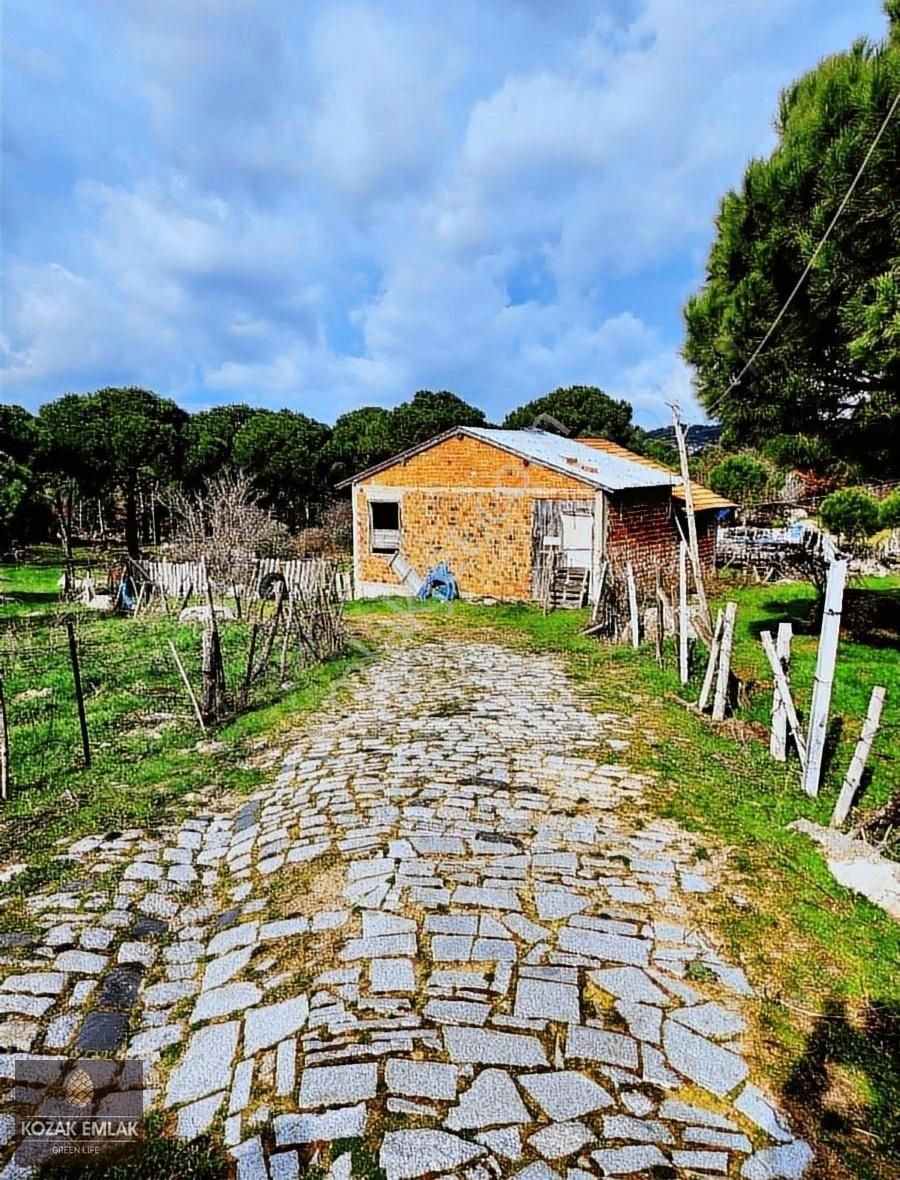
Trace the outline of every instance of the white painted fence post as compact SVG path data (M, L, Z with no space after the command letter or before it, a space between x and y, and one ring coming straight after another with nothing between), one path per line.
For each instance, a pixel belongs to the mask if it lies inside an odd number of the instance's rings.
M717 665L724 620L723 612L718 609L704 678L698 702L698 708L701 712L705 711L708 704Z
M760 636L765 651L786 712L788 723L792 732L802 767L805 769L807 758L806 744L800 726L789 687L771 633L764 630Z
M879 726L886 691L884 687L876 686L872 692L864 724L832 816L831 825L837 827L843 823L849 813L861 782L862 776L871 747Z
M829 568L825 595L823 616L818 649L807 740L807 759L802 789L811 797L817 796L819 789L839 637L843 594L847 571L847 561L832 561Z
M773 689L772 712L772 726L770 738L770 754L776 761L785 762L787 757L787 713L777 682ZM789 672L792 636L792 625L788 622L781 622L778 627L776 647L776 653L785 675L786 682L790 685L790 676Z
M719 655L718 675L712 712L712 719L718 721L724 720L727 701L730 676L731 658L737 608L737 603L729 601L726 605Z
M689 678L688 649L688 611L687 588L687 544L682 540L679 546L679 676L682 684L687 683Z
M633 648L638 649L640 639L636 587L633 569L630 562L626 566L626 574L629 606L631 639Z

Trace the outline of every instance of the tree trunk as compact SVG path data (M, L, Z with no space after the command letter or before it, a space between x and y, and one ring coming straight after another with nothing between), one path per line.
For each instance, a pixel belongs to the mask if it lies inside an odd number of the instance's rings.
M136 480L132 476L125 488L125 505L126 509L125 538L126 548L129 556L138 557L140 553L136 485Z

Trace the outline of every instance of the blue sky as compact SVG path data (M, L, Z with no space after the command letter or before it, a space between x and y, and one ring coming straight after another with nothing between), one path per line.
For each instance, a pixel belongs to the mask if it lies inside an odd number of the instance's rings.
M6 0L3 41L3 399L34 407L62 393L118 384L142 384L194 410L229 400L296 408L326 421L359 404L394 405L419 388L450 388L498 420L509 409L560 384L591 383L633 401L637 420L650 427L665 422L673 396L691 410L690 373L679 357L682 303L700 280L719 198L740 177L748 157L771 150L778 90L798 74L862 35L880 38L885 25L880 0L470 0L349 4L330 0Z

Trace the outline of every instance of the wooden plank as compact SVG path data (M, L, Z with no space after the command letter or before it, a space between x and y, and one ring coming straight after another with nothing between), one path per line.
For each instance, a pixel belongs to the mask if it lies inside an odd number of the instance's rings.
M204 734L207 732L206 727L200 707L189 680L183 665L179 657L173 641L171 639L167 641L173 658L179 673L186 689L200 727Z
M860 786L866 762L879 726L884 703L886 690L881 686L875 686L872 691L865 721L832 816L831 825L835 827L842 825L850 811Z
M807 758L802 788L808 796L815 797L819 790L839 637L843 595L847 572L847 561L833 561L829 567L810 712L807 740Z
M640 638L636 586L632 564L628 562L626 566L626 573L629 608L631 643L636 650L639 646Z
M88 729L75 632L73 623L70 621L65 624L67 633L70 659L72 670L74 687L85 768L89 768L91 764L91 754Z
M10 779L10 753L7 718L2 676L0 678L0 798L4 800L8 799Z
M776 761L785 762L787 757L787 715L778 686L776 683L773 689L772 712L772 725L770 737L770 754ZM785 675L786 682L790 685L790 662L792 635L792 625L788 622L781 622L778 628L776 644L776 653Z
M717 678L712 713L713 720L720 721L724 720L727 702L730 677L732 648L737 608L737 602L727 602L725 609L722 633L719 651Z
M723 612L718 610L706 668L698 702L699 711L705 711L708 705L718 661L724 618Z
M687 544L682 540L679 546L679 675L681 684L687 684L689 677L688 644L688 608L687 585Z
M806 744L796 712L790 690L776 648L771 632L764 630L760 636L765 651L768 658L774 679L783 700L789 726L794 739L801 765L805 768L807 757Z

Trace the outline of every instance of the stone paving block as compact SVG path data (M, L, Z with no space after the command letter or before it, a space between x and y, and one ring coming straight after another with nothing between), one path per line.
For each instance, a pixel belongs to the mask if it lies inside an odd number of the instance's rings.
M528 1137L528 1142L531 1147L547 1159L559 1159L574 1154L591 1142L595 1142L597 1137L594 1132L579 1121L553 1123Z
M244 1054L250 1057L261 1049L270 1047L300 1031L307 1019L309 1007L306 995L299 995L271 1005L248 1009L244 1016Z
M642 966L648 963L651 944L649 940L644 939L604 933L566 926L560 930L558 938L560 949L597 959L614 962Z
M343 962L382 957L415 956L417 949L416 935L412 933L399 934L349 939L340 950L339 957Z
M520 977L516 988L514 1014L519 1017L532 1018L543 1018L558 1022L578 1024L580 1020L580 1005L578 988L565 983L529 978Z
M718 1096L723 1097L744 1081L750 1070L743 1058L691 1031L683 1025L670 1019L665 1022L663 1030L663 1048L669 1063L675 1071Z
M475 1137L477 1141L487 1147L493 1154L512 1161L520 1159L522 1154L521 1133L518 1127L512 1126L505 1126L477 1133Z
M435 962L465 962L471 960L474 941L473 937L460 935L436 935L432 937L431 944L432 957Z
M633 1038L617 1033L580 1025L569 1025L567 1031L564 1053L565 1059L581 1059L602 1062L634 1070L638 1068L639 1060L637 1043Z
M287 1096L294 1090L296 1071L297 1042L295 1038L288 1038L278 1044L276 1052L276 1072L275 1093L280 1096Z
M200 990L205 991L219 987L230 980L247 966L252 956L254 950L254 946L245 946L225 954L209 962L204 971Z
M521 911L521 903L516 892L512 889L500 888L489 888L470 886L458 886L454 891L452 897L452 903L456 905L476 906L483 909L494 909L514 911Z
M728 1171L730 1157L727 1152L715 1152L686 1149L672 1151L672 1162L679 1169L691 1169L705 1173L725 1175Z
M35 995L58 996L65 987L67 976L64 972L56 971L52 972L35 972L8 976L0 986L0 990L7 992L26 993Z
M41 1017L55 1002L54 997L0 993L0 1014L6 1014L21 1015L36 1018Z
M627 1023L630 1034L637 1039L659 1045L661 1037L662 1011L655 1006L636 1003L619 999L615 1004L615 1009Z
M734 1103L734 1108L742 1114L772 1138L779 1141L789 1141L794 1137L769 1100L757 1086L748 1082ZM732 1126L731 1129L738 1129ZM703 1120L693 1120L699 1122Z
M622 1176L649 1172L656 1167L662 1169L668 1167L668 1161L656 1145L640 1145L620 1148L592 1151L591 1156L601 1169L602 1174L608 1176Z
M299 1180L300 1172L299 1156L296 1151L276 1153L269 1157L270 1180ZM346 1180L351 1180L348 1174Z
M412 1097L450 1101L456 1097L458 1071L456 1066L439 1062L423 1061L390 1057L385 1061L385 1083L390 1092Z
M744 1163L740 1174L743 1180L800 1180L813 1160L813 1154L808 1144L801 1140L795 1140L789 1143L763 1149L757 1152Z
M206 949L207 955L211 958L215 958L237 948L254 944L258 941L259 924L256 920L248 923L232 926L222 930L214 936Z
M460 1097L457 1106L449 1111L445 1120L445 1126L451 1130L469 1130L509 1124L527 1124L531 1122L531 1117L520 1096L513 1080L504 1070L488 1068L481 1071L468 1089Z
M746 1022L737 1014L719 1004L709 1003L679 1009L672 1013L672 1019L702 1035L711 1038L731 1038L746 1031Z
M83 950L67 950L57 956L54 962L54 969L58 972L70 972L78 974L95 975L104 970L108 961L107 956Z
M588 978L600 988L621 999L641 1003L665 1006L671 1004L671 998L638 967L620 967L589 971Z
M587 1075L575 1070L560 1070L547 1073L521 1074L517 1081L551 1119L566 1121L612 1106L615 1100L607 1091Z
M81 1052L110 1052L119 1048L127 1040L128 1028L128 1019L125 1014L113 1012L91 1012L86 1018L79 1034L76 1044L76 1049Z
M250 1101L255 1060L251 1057L241 1060L235 1067L229 1101L228 1115L244 1112Z
M484 1025L490 1012L490 1005L470 1001L433 999L427 1002L424 1011L425 1018L443 1024L466 1025Z
M194 1024L243 1011L258 1003L262 996L261 988L252 983L230 983L221 987L202 992L197 1001L190 1017L190 1023Z
M445 1132L429 1129L390 1131L384 1136L379 1153L379 1163L386 1176L386 1180L413 1180L417 1177L440 1173L452 1172L485 1155L487 1149L479 1144L471 1143Z
M301 1075L298 1105L306 1109L327 1106L345 1105L374 1098L377 1092L378 1076L377 1064L373 1062L320 1068L305 1068Z
M606 1115L602 1121L604 1139L610 1140L625 1140L654 1143L665 1145L674 1143L673 1135L662 1122L645 1118L637 1118L627 1115Z
M166 1108L189 1102L213 1093L230 1079L232 1062L236 1050L240 1026L238 1020L225 1023L206 1026L194 1032L183 1057L169 1077L164 1104Z
M459 1063L476 1063L529 1067L549 1065L542 1044L536 1037L511 1033L497 1032L476 1028L446 1026L443 1032L446 1049L452 1061Z
M688 1126L682 1131L682 1138L686 1143L701 1144L705 1146L722 1148L746 1154L751 1154L752 1146L750 1139L745 1135L713 1130L709 1128Z
M320 1114L310 1113L290 1114L276 1117L273 1121L276 1147L360 1137L365 1133L367 1118L367 1107L364 1102L356 1105L328 1110Z
M369 982L370 990L375 993L411 993L416 991L416 979L412 960L405 958L385 958L383 959L371 959L369 967Z
M226 1097L226 1092L222 1091L180 1108L178 1112L176 1127L176 1136L181 1139L190 1140L207 1131L211 1125L219 1109Z

